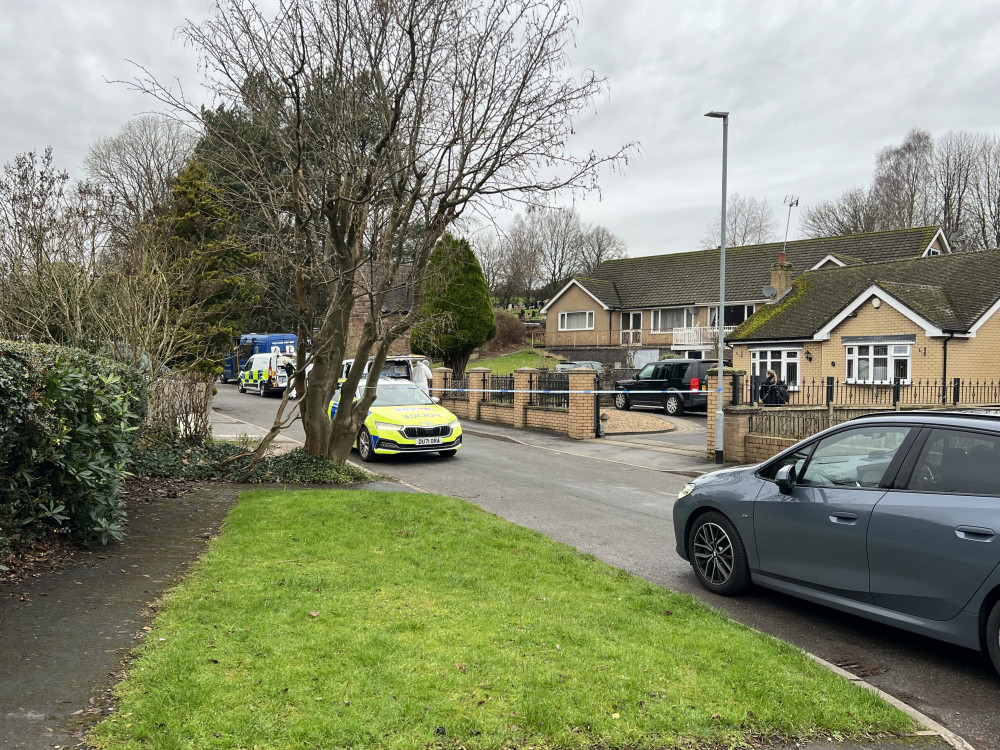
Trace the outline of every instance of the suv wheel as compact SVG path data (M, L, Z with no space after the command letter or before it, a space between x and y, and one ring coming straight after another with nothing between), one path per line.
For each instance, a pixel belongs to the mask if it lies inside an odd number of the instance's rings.
M627 392L623 389L618 389L615 394L614 403L615 408L619 410L629 410L631 406Z
M676 394L668 394L664 402L664 410L668 415L677 416L681 416L684 411L684 405L680 396Z

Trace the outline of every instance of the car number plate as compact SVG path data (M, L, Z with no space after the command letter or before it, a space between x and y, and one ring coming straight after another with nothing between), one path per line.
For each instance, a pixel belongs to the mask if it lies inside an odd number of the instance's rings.
M425 437L421 438L416 438L416 445L420 446L429 445L439 445L443 442L441 437Z

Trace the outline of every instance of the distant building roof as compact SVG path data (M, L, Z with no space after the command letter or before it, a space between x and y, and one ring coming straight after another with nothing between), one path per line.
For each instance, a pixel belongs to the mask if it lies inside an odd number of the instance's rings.
M716 249L614 260L601 263L589 277L574 279L610 309L632 309L686 305L718 301L720 250ZM863 263L872 263L921 257L940 233L945 254L949 252L946 241L937 226L844 236L787 242L786 253L794 275L801 274L831 255L848 266ZM770 283L770 269L784 245L779 243L727 248L726 261L726 301L747 302L766 299L761 289Z
M859 297L873 289L898 302L943 332L967 333L1000 299L1000 250L985 252L963 253L811 271L799 276L786 296L776 304L762 308L726 337L729 342L773 341L811 338L858 301Z

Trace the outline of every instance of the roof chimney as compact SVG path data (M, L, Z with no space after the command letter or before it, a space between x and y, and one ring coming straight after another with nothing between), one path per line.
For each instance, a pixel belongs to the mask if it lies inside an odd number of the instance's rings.
M776 302L788 291L792 283L792 265L787 262L786 253L783 251L778 254L778 260L771 267L770 280L770 284L777 292L769 302Z

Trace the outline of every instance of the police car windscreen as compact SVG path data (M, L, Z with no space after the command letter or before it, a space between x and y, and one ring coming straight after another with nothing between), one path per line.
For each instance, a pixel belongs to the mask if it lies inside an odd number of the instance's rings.
M391 406L424 405L434 404L432 400L416 386L409 382L397 384L377 384L376 399L372 407ZM359 390L359 397L363 390L363 385Z

